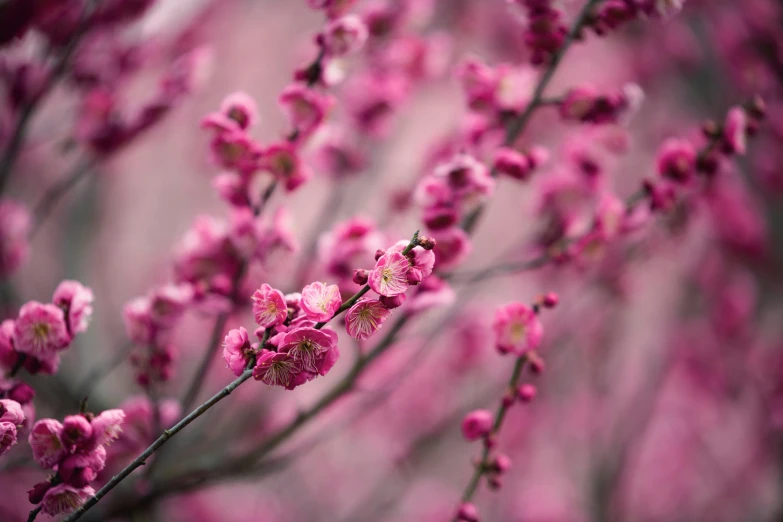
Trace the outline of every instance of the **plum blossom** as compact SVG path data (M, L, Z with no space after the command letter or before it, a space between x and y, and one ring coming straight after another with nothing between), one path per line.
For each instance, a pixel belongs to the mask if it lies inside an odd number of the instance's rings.
M252 297L253 303L253 313L257 324L262 327L269 328L284 322L287 319L288 311L284 295L278 290L274 289L267 284L262 284L260 288L254 292Z
M86 331L89 320L92 314L93 293L91 289L87 288L77 281L65 280L60 283L56 289L53 296L52 302L56 305L62 308L67 317L68 331L73 335Z
M34 459L43 469L51 469L67 454L67 450L61 440L61 434L64 426L59 422L53 419L43 419L36 422L32 428L28 440L32 450Z
M49 489L43 497L42 504L44 513L49 515L54 516L72 511L82 505L84 502L95 494L95 490L89 486L78 488L68 484L60 484Z
M503 307L498 308L496 312L493 327L496 337L496 343L498 350L504 353L512 352L518 355L534 350L539 346L543 335L543 328L536 313L529 307L520 303L512 303Z
M391 314L391 310L378 300L367 298L362 298L347 311L345 319L347 333L353 338L359 340L365 340L372 336L382 325Z
M391 252L380 257L377 261L375 267L369 275L368 284L372 290L381 295L389 297L404 293L410 286L407 275L411 265L407 257L400 252Z
M339 356L339 352L337 348L337 337L335 331L328 329L319 330L308 327L301 327L286 333L279 342L279 353L286 353L295 360L302 371L314 374L325 375L333 366Z
M292 389L297 385L303 383L296 379L301 370L297 363L291 354L262 349L258 355L257 362L253 372L253 376L255 380L259 380L270 386L282 386L288 389Z
M362 19L356 15L347 15L331 21L326 27L321 35L321 39L325 52L330 56L342 56L352 54L358 51L364 44L368 37L368 30L366 25Z
M225 338L223 346L223 357L229 369L237 376L241 375L247 366L249 361L253 354L247 330L243 326L229 331Z
M71 335L69 334L62 309L52 304L44 304L34 301L30 301L21 307L18 318L15 323L15 329L13 338L14 346L17 351L37 357L51 356L68 347L71 342Z
M341 294L337 285L327 285L321 282L314 282L303 288L300 304L302 311L309 320L324 322L330 320L337 311L342 303Z

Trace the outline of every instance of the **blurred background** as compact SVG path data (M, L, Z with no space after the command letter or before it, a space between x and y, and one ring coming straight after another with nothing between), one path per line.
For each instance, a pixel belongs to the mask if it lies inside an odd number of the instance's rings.
M598 170L602 184L624 200L655 172L657 150L666 137L696 137L704 120L722 121L728 109L760 93L769 116L721 182L706 195L684 203L605 247L593 258L470 282L457 277L433 298L437 307L422 312L350 392L254 466L151 497L145 495L191 469L210 469L253 446L315 402L349 370L354 357L374 344L353 342L339 325L342 357L330 375L290 392L251 381L171 442L148 475L142 468L91 511L85 520L180 521L448 521L470 475L478 447L464 441L458 428L466 411L497 405L514 362L496 353L491 325L495 308L511 301L531 302L542 292L557 291L561 304L543 316L545 373L523 378L539 387L535 402L512 409L497 445L514 460L499 492L481 488L475 501L486 521L783 521L783 317L781 277L783 166L781 95L783 83L783 4L775 0L688 0L680 14L632 22L600 38L591 32L570 50L546 93L556 98L575 85L591 84L601 91L638 83L646 97L628 124L591 126L563 122L554 108L538 109L520 144L546 146L551 157L526 184L500 179L457 274L535 256L546 221L545 195L554 180ZM126 434L113 451L104 481L153 441L149 400L135 378L122 306L172 279L177 247L200 214L228 221L230 212L211 184L220 170L210 159L210 137L199 124L229 94L242 90L258 103L259 122L251 134L265 145L291 130L277 100L296 70L312 62L324 15L299 0L158 0L137 19L85 43L74 59L75 73L50 93L32 119L6 193L30 206L77 168L85 172L59 201L32 240L28 262L3 283L4 319L30 298L46 302L61 279L77 279L95 291L95 312L89 329L66 353L57 375L24 376L36 390L36 417L60 418L75 411L86 390L93 410L123 407L130 418ZM304 153L314 177L294 192L275 192L263 219L270 223L280 208L298 250L276 252L249 271L247 296L263 282L291 293L313 279L335 282L324 253L339 224L358 215L375 223L381 247L409 237L422 221L413 193L416 182L475 130L454 70L467 55L478 55L488 64L529 62L523 38L524 19L503 0L360 1L350 9L371 21L399 8L402 19L388 37L371 31L372 49L330 65L330 73L346 79L332 88L337 103ZM98 86L110 87L118 113L131 115L156 95L160 82L180 66L183 55L188 61L188 88L156 123L120 147L102 151L79 138L87 95ZM159 387L163 424L180 417L177 404L197 368L214 324L214 315L190 310L176 328L172 378ZM21 443L0 461L0 521L24 520L31 507L24 492L45 476ZM7 95L16 65L41 53L42 38L30 34L0 50ZM405 87L390 94L372 83L373 67L396 63ZM355 169L337 168L323 158L344 136L360 159ZM204 399L234 379L217 356L201 387ZM377 127L361 126L361 116L373 104L383 104ZM13 109L2 108L0 143L8 139ZM229 317L228 328L254 324L246 309ZM595 202L576 199L574 211L590 216ZM530 90L539 70L530 66L530 76L515 88ZM562 1L569 20L584 2ZM374 249L357 258L358 267L372 266Z

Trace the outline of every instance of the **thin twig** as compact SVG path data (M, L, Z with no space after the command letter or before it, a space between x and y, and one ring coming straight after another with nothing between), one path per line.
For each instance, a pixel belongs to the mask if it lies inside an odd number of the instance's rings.
M469 502L477 489L483 475L490 469L488 460L490 451L490 447L485 444L482 453L481 459L476 466L473 474L465 489L461 498L462 502ZM517 358L513 371L508 383L508 390L516 390L523 370L527 360L527 356L523 355ZM496 435L502 426L504 420L508 410L508 408L502 400L495 414L491 435ZM456 514L451 522L458 522L458 517Z
M42 509L44 505L40 505L30 511L29 516L28 514L27 522L33 522Z
M70 173L56 183L46 192L35 206L33 212L33 222L30 237L34 237L39 230L41 226L54 209L59 201L75 186L90 173L95 165L95 159L89 158L79 162Z

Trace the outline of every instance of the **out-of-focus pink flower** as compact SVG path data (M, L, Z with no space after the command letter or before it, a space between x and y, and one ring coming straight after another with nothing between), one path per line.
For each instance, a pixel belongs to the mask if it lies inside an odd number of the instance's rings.
M62 421L63 428L60 435L61 441L67 446L72 447L83 443L91 439L93 435L93 428L90 422L82 415L72 415L67 417Z
M246 130L255 124L257 119L257 108L254 100L249 96L242 92L236 92L226 97L221 104L220 111L207 115L202 121L202 127L214 130L220 133L238 130Z
M260 163L261 168L269 172L279 180L284 186L287 191L293 191L310 178L311 174L309 169L300 158L299 152L294 143L286 141L273 144L264 150Z
M88 486L77 488L67 484L60 484L53 487L47 491L42 500L43 512L51 516L55 516L61 514L70 512L84 504L88 498L92 497L95 493L94 489Z
M407 257L400 252L391 252L380 257L377 261L375 267L369 275L368 284L372 290L381 295L389 297L403 293L408 289L410 285L407 279L407 275L411 265Z
M32 428L28 440L32 450L34 459L43 469L52 469L68 452L61 441L61 436L63 425L58 421L51 419L43 419L36 422Z
M520 303L512 303L497 309L493 323L493 327L496 337L496 345L502 353L512 352L518 355L534 350L539 346L543 335L543 328L535 312L529 307Z
M226 362L229 369L237 376L241 375L247 366L248 362L252 356L252 349L247 331L243 326L238 329L231 329L225 337L223 348L223 357Z
M457 516L458 520L464 522L479 522L480 520L479 513L477 507L473 504L468 502L464 502L460 504L458 509Z
M258 166L262 153L262 148L251 137L241 130L235 130L220 133L214 136L210 144L213 161L222 168L244 172L254 171Z
M93 445L105 445L109 444L118 438L122 432L122 427L125 417L125 413L120 409L104 410L101 414L92 419L91 423L93 430Z
M627 211L625 203L612 193L607 192L602 195L599 201L595 219L595 227L600 233L604 240L610 240L617 236L621 231L624 224L624 219Z
M321 282L314 282L303 288L300 304L302 310L307 318L314 321L325 322L332 318L339 308L342 303L341 295L337 285L327 285Z
M493 414L488 410L482 409L478 409L467 414L463 420L462 425L462 432L465 439L469 441L474 441L489 435L492 429L493 423Z
M347 15L340 18L333 20L327 24L320 38L324 49L327 55L337 57L352 54L358 51L364 44L368 37L368 32L367 27L362 19L356 15Z
M59 351L64 350L71 342L71 336L68 331L63 312L60 308L54 305L30 301L22 306L15 324L14 339L14 346L17 351L37 357L45 357L54 355Z
M17 426L10 422L4 421L0 421L0 456L6 454L17 442Z
M329 110L334 104L333 98L323 94L301 83L293 83L285 88L280 95L279 100L280 105L295 130L298 139L310 136L323 123Z
M3 198L0 202L0 277L6 278L16 271L27 259L29 255L29 245L28 238L31 227L31 215L25 206Z
M365 340L372 336L382 325L391 314L391 310L384 306L380 301L369 298L362 298L348 310L345 317L347 333L353 338L359 340Z
M265 328L269 328L282 323L287 319L288 313L284 295L279 290L273 289L269 284L262 284L260 288L254 292L252 297L253 303L253 311L256 323Z
M53 303L61 308L67 316L68 326L68 331L73 335L86 331L89 320L92 314L93 293L91 289L87 288L77 281L65 280L60 283L55 291L52 299Z
M432 231L432 237L437 241L434 251L438 269L445 270L452 268L460 264L472 251L472 244L469 237L465 231L458 227L453 227L443 230Z
M498 173L503 174L512 178L522 181L529 179L531 171L530 162L526 156L516 150L506 147L501 147L496 151L494 161L494 167Z
M658 152L657 161L657 168L660 175L671 180L682 183L688 183L695 173L696 159L697 154L691 142L685 139L671 138L664 142Z

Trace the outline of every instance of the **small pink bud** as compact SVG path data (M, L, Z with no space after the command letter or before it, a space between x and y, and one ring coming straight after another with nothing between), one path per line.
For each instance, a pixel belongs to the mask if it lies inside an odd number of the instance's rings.
M539 356L535 352L531 352L528 356L530 371L536 375L542 375L545 369L545 361Z
M537 393L537 389L534 385L530 384L524 384L519 387L518 392L519 399L523 402L527 403L532 401L536 397Z
M28 499L31 504L39 504L42 500L47 491L53 486L49 481L46 481L35 484L32 489L28 490Z
M466 522L479 522L480 520L477 508L474 504L465 502L461 504L458 510L457 516L458 520Z
M385 307L391 310L397 308L403 304L407 299L405 293L390 297L386 296L382 296L378 299Z
M22 405L28 404L34 399L35 395L34 389L27 384L19 382L9 393L8 398L17 402Z
M559 298L557 294L553 292L549 292L543 297L542 301L542 305L546 308L551 309L557 306L558 302L559 302Z
M364 269L355 269L352 280L358 285L363 285L367 284L369 276L369 272Z
M477 440L490 434L493 426L493 415L489 410L482 409L475 410L467 414L462 423L462 431L466 440L471 441Z
M61 435L61 440L66 444L77 444L91 438L93 433L93 429L89 421L83 415L73 415L71 416L67 416L63 421L63 429Z
M508 408L512 406L516 398L512 395L507 393L507 394L503 396L502 400L502 404L504 408Z
M425 236L419 236L418 241L418 245L422 247L423 249L428 250L433 250L437 244L435 239L431 237Z
M380 259L381 257L385 255L386 251L383 249L377 249L375 255L375 259L376 261Z
M496 438L493 434L489 434L484 440L484 446L489 449L493 449L497 444L497 440Z
M510 457L500 452L495 458L492 464L494 470L498 472L499 474L503 474L511 468L512 464Z

